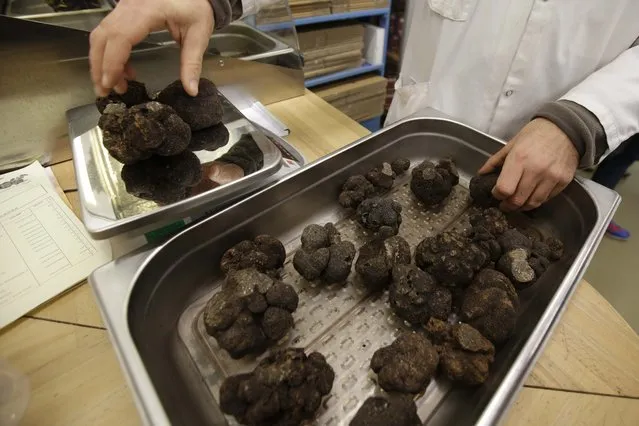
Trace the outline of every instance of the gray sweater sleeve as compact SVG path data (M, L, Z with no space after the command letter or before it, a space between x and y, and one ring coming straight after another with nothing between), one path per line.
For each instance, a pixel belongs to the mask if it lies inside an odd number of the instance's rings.
M227 26L232 22L240 18L243 14L242 0L209 0L213 10L215 22L215 30L221 29Z
M600 159L607 150L608 146L605 131L603 127L596 116L584 107L574 102L565 100L559 100L559 101L547 103L542 106L535 116L547 119L555 124L567 135L574 145L581 158L579 167L589 167L598 163Z

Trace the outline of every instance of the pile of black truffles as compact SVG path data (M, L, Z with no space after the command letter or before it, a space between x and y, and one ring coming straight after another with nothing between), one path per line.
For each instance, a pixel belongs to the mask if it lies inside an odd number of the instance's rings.
M348 178L342 187L338 200L340 205L346 208L357 208L362 202L368 198L378 196L387 192L392 188L395 178L404 174L410 167L410 161L405 158L398 158L389 163L385 162L368 171L365 175L354 175Z
M450 194L454 186L459 183L459 177L456 166L452 160L442 160L436 165L427 160L413 168L410 187L415 197L427 207L433 207L442 203Z
M261 361L252 372L228 377L222 384L220 390L220 407L224 413L234 416L240 423L251 426L266 426L276 425L285 426L300 425L305 421L313 418L320 406L323 397L329 394L332 388L335 375L333 370L320 353L314 352L307 356L302 349L290 348L274 352Z
M267 346L283 338L294 325L292 314L298 307L298 296L293 287L251 268L230 272L222 289L214 295L207 304L204 311L204 325L208 334L214 337L220 346L228 352L232 358L241 358L249 354L258 354L264 351Z
M213 150L228 143L229 133L221 123L223 112L221 100L214 83L206 79L200 79L198 96L192 97L185 92L180 81L176 81L160 92L155 100L150 99L144 84L129 80L127 92L121 95L113 92L107 96L96 100L96 106L102 115L99 121L99 126L103 132L103 144L113 157L124 164L132 164L155 155L160 156L169 156L179 154L188 148L192 150L206 149Z
M417 426L421 424L414 398L425 391L438 371L452 381L468 386L478 386L487 381L497 348L515 333L520 305L519 292L531 286L564 254L563 242L532 227L522 230L512 226L491 195L498 173L473 178L470 189L473 205L466 216L446 231L423 239L415 248L413 261L410 244L399 234L402 206L394 200L381 197L392 189L395 178L410 169L409 160L399 159L389 163L383 163L363 174L349 177L341 188L339 204L350 209L361 226L374 232L374 236L357 250L352 242L344 240L333 223L305 226L301 236L301 245L293 257L293 268L307 281L327 284L342 283L348 279L354 262L358 279L368 292L387 293L390 307L396 317L416 330L402 332L390 345L377 349L369 362L377 384L385 392L364 400L349 425ZM223 288L210 299L204 311L204 324L208 333L235 358L262 352L270 345L282 339L293 325L293 314L299 302L294 288L279 281L286 256L283 244L273 237L262 235L235 245L222 256L221 269L228 276ZM335 374L322 355L314 352L307 357L301 348L274 351L250 373L230 377L224 381L220 391L221 409L246 425L300 425L313 418L324 396L331 391ZM436 164L426 161L413 168L410 188L419 202L429 208L442 205L459 181L459 175L452 160L444 160Z
M99 120L99 125L103 132L103 145L115 159L124 164L133 164L139 161L147 159L154 155L165 156L175 155L184 151L189 144L191 137L191 130L172 108L154 101L150 101L127 109L124 104L108 104Z
M348 278L356 252L354 244L349 241L342 241L340 234L332 223L328 223L323 226L313 224L306 227L303 231L301 238L301 247L294 255L293 264L296 271L308 281L313 281L318 279L327 284L344 282Z

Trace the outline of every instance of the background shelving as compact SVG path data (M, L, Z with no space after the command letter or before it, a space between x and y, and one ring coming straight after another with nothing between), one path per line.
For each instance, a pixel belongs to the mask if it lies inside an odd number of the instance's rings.
M315 90L327 85L342 81L347 81L356 77L370 75L384 76L386 67L386 54L391 13L391 1L377 0L371 0L369 4L382 6L361 10L341 11L345 8L361 7L362 3L357 1L353 2L343 1L317 2L320 11L326 3L334 13L315 16L296 17L296 7L304 7L303 14L316 13L308 9L308 2L297 2L290 0L289 4L294 17L293 23L299 33L304 31L325 28L333 25L348 25L352 23L361 23L372 24L383 30L383 43L376 47L383 49L377 62L365 61L357 66L317 76L311 75L305 81L305 87ZM258 20L258 28L264 31L275 31L291 28L291 22L260 23ZM378 130L381 126L382 114L376 117L368 118L359 122L372 131Z

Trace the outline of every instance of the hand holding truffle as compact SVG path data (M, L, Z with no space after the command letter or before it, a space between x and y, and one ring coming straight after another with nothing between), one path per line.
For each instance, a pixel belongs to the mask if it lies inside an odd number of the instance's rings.
M133 71L128 63L129 57L133 46L143 41L150 32L166 28L174 39L181 47L181 65L180 76L183 86L190 96L198 95L198 82L201 72L203 56L214 28L213 12L208 0L120 0L117 6L92 32L90 38L90 51L89 55L93 84L97 96L106 96L111 88L121 94L127 92L127 80L134 78Z
M486 174L501 166L502 170L491 193L501 202L501 208L508 211L521 209L526 210L531 210L536 208L561 192L570 182L574 176L579 163L579 154L566 134L553 123L545 119L538 118L528 124L503 148L489 159L479 171L480 174Z

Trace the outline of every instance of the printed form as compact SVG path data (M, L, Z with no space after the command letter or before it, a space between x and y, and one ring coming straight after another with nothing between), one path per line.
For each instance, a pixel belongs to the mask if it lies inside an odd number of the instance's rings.
M108 242L98 242L91 239L85 231L81 222L59 196L55 187L40 164L36 162L28 167L0 176L0 329L38 306L83 280L95 269L111 260L111 249Z

